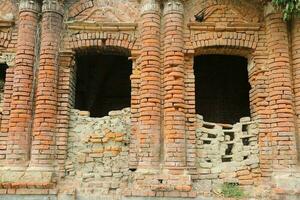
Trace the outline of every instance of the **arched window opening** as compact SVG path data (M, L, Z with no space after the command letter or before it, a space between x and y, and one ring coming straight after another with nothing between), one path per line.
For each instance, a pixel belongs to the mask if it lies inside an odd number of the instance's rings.
M217 55L204 55L195 57L194 63L196 102L196 113L202 115L203 115L205 121L220 123L231 124L238 122L241 117L250 116L249 99L249 95L250 85L248 81L247 63L247 59L239 56Z
M119 110L126 107L130 107L131 93L131 85L130 78L132 66L132 62L128 60L128 56L121 55L98 53L90 53L86 54L78 54L76 57L76 64L77 68L76 79L75 106L76 109L89 111L91 117L102 117L107 115L109 111L115 110Z

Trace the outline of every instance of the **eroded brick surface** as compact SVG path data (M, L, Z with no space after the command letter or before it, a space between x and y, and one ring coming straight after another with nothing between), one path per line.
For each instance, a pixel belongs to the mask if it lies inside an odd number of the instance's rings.
M128 165L129 142L130 128L130 108L126 108L119 111L111 111L108 116L101 118L93 118L89 117L89 113L85 111L73 110L71 111L69 135L68 138L68 156L65 165L66 176L64 181L60 184L62 188L76 188L79 193L84 193L88 194L91 190L99 195L108 195L121 194L121 188L126 188L131 174Z
M4 90L1 96L0 159L0 193L7 195L57 195L57 199L88 199L102 197L110 198L133 197L172 197L187 198L218 193L215 189L227 182L234 182L250 191L253 197L267 199L283 199L287 193L292 198L299 196L299 170L297 164L299 160L299 55L300 19L294 18L288 27L282 16L268 1L255 0L251 1L207 0L66 0L19 0L1 0L0 5L0 63L7 65ZM195 109L197 100L195 93L194 56L216 54L241 56L248 59L248 80L251 86L249 93L250 118L243 118L230 126L203 120ZM80 54L91 53L125 55L132 61L131 88L131 107L118 111L114 111L104 118L91 118L86 111L75 110L76 77L77 69L76 57Z

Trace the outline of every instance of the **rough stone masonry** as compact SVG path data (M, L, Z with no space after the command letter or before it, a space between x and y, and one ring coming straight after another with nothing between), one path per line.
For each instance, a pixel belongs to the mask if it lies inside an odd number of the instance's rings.
M270 2L261 0L45 0L0 0L0 75L4 84L0 97L0 199L48 199L55 200L128 199L159 198L216 199L222 196L220 189L226 183L235 184L249 192L247 197L257 199L300 199L299 137L300 117L300 22L297 16L288 23L282 20L282 15ZM196 77L195 58L208 55L238 56L247 59L247 81L250 85L247 91L249 116L241 116L232 123L206 120L206 116L196 111L200 91L196 89ZM112 61L108 59L97 65L97 59L78 62L85 55L122 56L130 60L130 75L125 76L121 68L114 70L119 63L108 65ZM123 105L123 84L118 84L126 79L130 80L129 105ZM94 110L106 105L117 106L102 116L92 116ZM79 71L82 67L81 72L90 73L84 86ZM88 92L82 96L86 101L78 102L79 92ZM229 103L219 103L218 108L233 106ZM218 91L225 91L226 85L220 85ZM92 70L103 70L96 76ZM241 76L237 73L233 73L236 80ZM90 96L89 90L99 96ZM222 113L215 112L214 117ZM238 93L233 98L239 98ZM203 87L210 88L204 83Z

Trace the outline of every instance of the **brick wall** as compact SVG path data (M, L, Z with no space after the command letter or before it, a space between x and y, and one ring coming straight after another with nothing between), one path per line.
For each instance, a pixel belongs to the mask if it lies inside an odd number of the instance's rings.
M294 105L293 103L292 80L290 64L289 46L288 41L287 25L282 20L282 15L277 13L271 12L269 14L267 9L266 24L267 43L269 52L268 61L268 66L270 71L269 78L269 108L271 112L270 116L272 145L272 155L271 168L284 167L289 167L295 165L297 161L296 146L295 141Z
M170 0L162 2L157 0L113 0L105 1L99 0L59 1L37 1L21 0L18 6L14 1L7 0L0 2L0 61L8 54L16 55L11 60L6 58L4 63L13 63L7 71L1 120L0 145L1 177L7 177L6 166L16 173L15 179L4 183L1 187L25 187L40 188L43 184L47 187L66 186L70 174L77 173L80 167L72 170L72 166L68 160L72 154L70 136L82 135L84 131L73 131L76 124L71 116L77 116L77 120L98 120L81 116L73 111L75 98L76 82L76 54L91 51L100 53L125 54L133 61L131 80L131 109L126 111L126 117L130 114L130 126L126 123L126 135L129 139L123 159L128 159L128 165L121 169L132 175L130 184L123 179L104 187L107 194L116 193L129 196L150 196L195 197L201 184L216 181L221 184L227 181L226 177L233 174L212 173L215 169L203 170L199 156L205 148L205 141L197 131L201 130L195 108L195 79L193 67L195 56L210 54L238 55L248 58L248 74L251 87L249 94L250 101L251 121L255 122L255 132L254 150L249 150L247 156L258 156L260 161L248 165L242 162L238 163L241 167L232 172L240 184L261 184L260 180L269 180L275 171L296 167L297 161L297 142L299 137L298 108L298 51L299 19L294 19L291 33L281 15L271 6L260 2L219 0ZM86 183L87 188L98 174L92 170L92 176L79 174L76 184ZM98 158L90 152L92 159L83 165L93 165ZM97 136L88 141L97 146ZM20 174L26 170L25 180ZM29 182L34 176L36 183ZM202 169L206 174L199 175ZM2 193L9 193L6 188Z

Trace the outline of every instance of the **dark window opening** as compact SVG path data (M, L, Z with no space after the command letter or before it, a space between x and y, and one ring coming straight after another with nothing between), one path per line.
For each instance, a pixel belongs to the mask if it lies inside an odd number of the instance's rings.
M4 91L4 87L6 75L6 71L8 67L6 64L0 64L0 92L3 93Z
M107 115L109 111L122 109L126 107L130 107L131 95L131 84L130 79L132 62L129 61L127 56L96 54L83 54L76 57L77 70L76 77L75 109L90 111L90 117L102 117Z
M247 63L247 59L239 56L214 55L195 56L194 63L195 82L196 102L196 112L201 115L203 115L205 121L220 123L225 123L232 124L238 122L241 117L250 116L249 99L249 95L250 85L248 81Z

